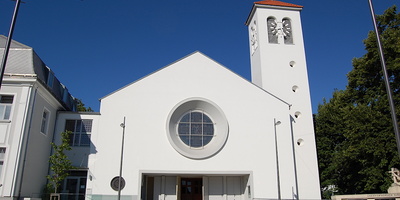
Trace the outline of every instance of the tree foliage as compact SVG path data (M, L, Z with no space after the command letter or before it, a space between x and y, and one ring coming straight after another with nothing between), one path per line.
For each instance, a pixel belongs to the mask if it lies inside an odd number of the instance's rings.
M92 108L90 107L86 108L85 104L83 103L81 99L76 99L77 105L77 111L82 112L93 112Z
M49 157L50 168L52 172L51 174L46 177L49 181L48 188L53 188L56 194L57 192L58 187L59 188L62 181L69 175L68 171L74 168L71 162L65 153L65 151L67 151L71 150L71 148L69 144L69 137L71 133L67 131L61 133L62 139L61 144L59 145L52 143L51 144L53 148L53 154Z
M362 57L353 59L353 69L348 74L348 84L345 90L336 90L329 102L325 101L320 105L315 119L320 172L323 195L327 199L333 191L326 190L335 186L335 191L339 194L372 193L386 192L391 182L388 172L393 167L400 168L400 162L390 113L390 109L381 66L375 33L371 30L364 42L367 53ZM396 10L396 5L387 9L383 15L377 16L378 28L380 32L383 49L397 113L400 113L400 15Z

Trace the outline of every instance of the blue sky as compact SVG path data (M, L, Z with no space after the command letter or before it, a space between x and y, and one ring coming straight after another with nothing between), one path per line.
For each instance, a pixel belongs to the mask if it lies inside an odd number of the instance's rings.
M247 28L244 24L254 1L246 0L184 0L159 1L117 0L110 1L102 0L25 0L20 8L13 39L34 48L43 61L53 70L62 83L67 86L72 95L80 99L94 110L99 111L99 103L98 99L195 51L200 51L250 81L250 66ZM362 41L367 37L368 31L373 29L368 0L287 0L286 2L305 6L301 14L313 110L316 114L318 104L322 103L323 98L330 99L335 88L344 89L347 83L346 75L352 68L351 60L356 57L361 57L365 52ZM0 33L7 36L15 2L10 0L0 0ZM373 0L376 14L382 14L385 9L396 4L399 0Z

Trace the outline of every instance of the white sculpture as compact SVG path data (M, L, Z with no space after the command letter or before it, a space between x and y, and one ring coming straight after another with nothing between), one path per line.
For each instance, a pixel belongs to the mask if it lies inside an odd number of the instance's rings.
M400 171L396 168L391 168L391 171L387 172L390 173L392 175L393 183L397 185L400 185Z

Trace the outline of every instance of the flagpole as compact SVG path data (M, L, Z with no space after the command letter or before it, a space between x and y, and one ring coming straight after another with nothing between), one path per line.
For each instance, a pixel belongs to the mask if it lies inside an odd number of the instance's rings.
M10 45L12 40L12 36L14 31L14 28L17 17L20 4L20 0L16 0L16 2L12 19L8 36L3 56L2 63L0 69L0 89L1 87L1 86L4 74L6 64L8 56Z
M399 126L398 128L396 113L393 99L392 92L390 87L390 83L388 77L384 56L381 43L380 36L377 26L374 9L373 7L372 0L369 0L369 5L372 17L372 19L377 40L379 54L383 72L385 85L386 85L386 89L388 97L391 113L392 120L396 139L398 152L398 153L400 157L400 141Z

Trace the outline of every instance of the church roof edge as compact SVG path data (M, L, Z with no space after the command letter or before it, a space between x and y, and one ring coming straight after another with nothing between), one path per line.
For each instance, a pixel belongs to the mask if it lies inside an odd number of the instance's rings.
M265 93L271 96L281 102L289 106L289 108L293 105L288 102L268 91L251 82L222 64L211 58L205 54L197 50L163 67L149 74L130 83L106 95L98 99L100 102L104 99L138 82L142 80L171 66L177 63L194 55L198 54L214 62L218 65L232 73L246 82L261 90Z
M262 1L254 2L254 4L259 4L266 5L277 6L290 7L303 8L303 6L289 3L273 0L264 0Z
M206 55L201 52L197 50L169 64L151 73L136 80L114 91L100 98L99 97L99 101L106 98L111 95L120 91L127 87L136 83L160 71L161 71L166 68L174 64L191 56L195 54L200 54L206 57L207 57Z

